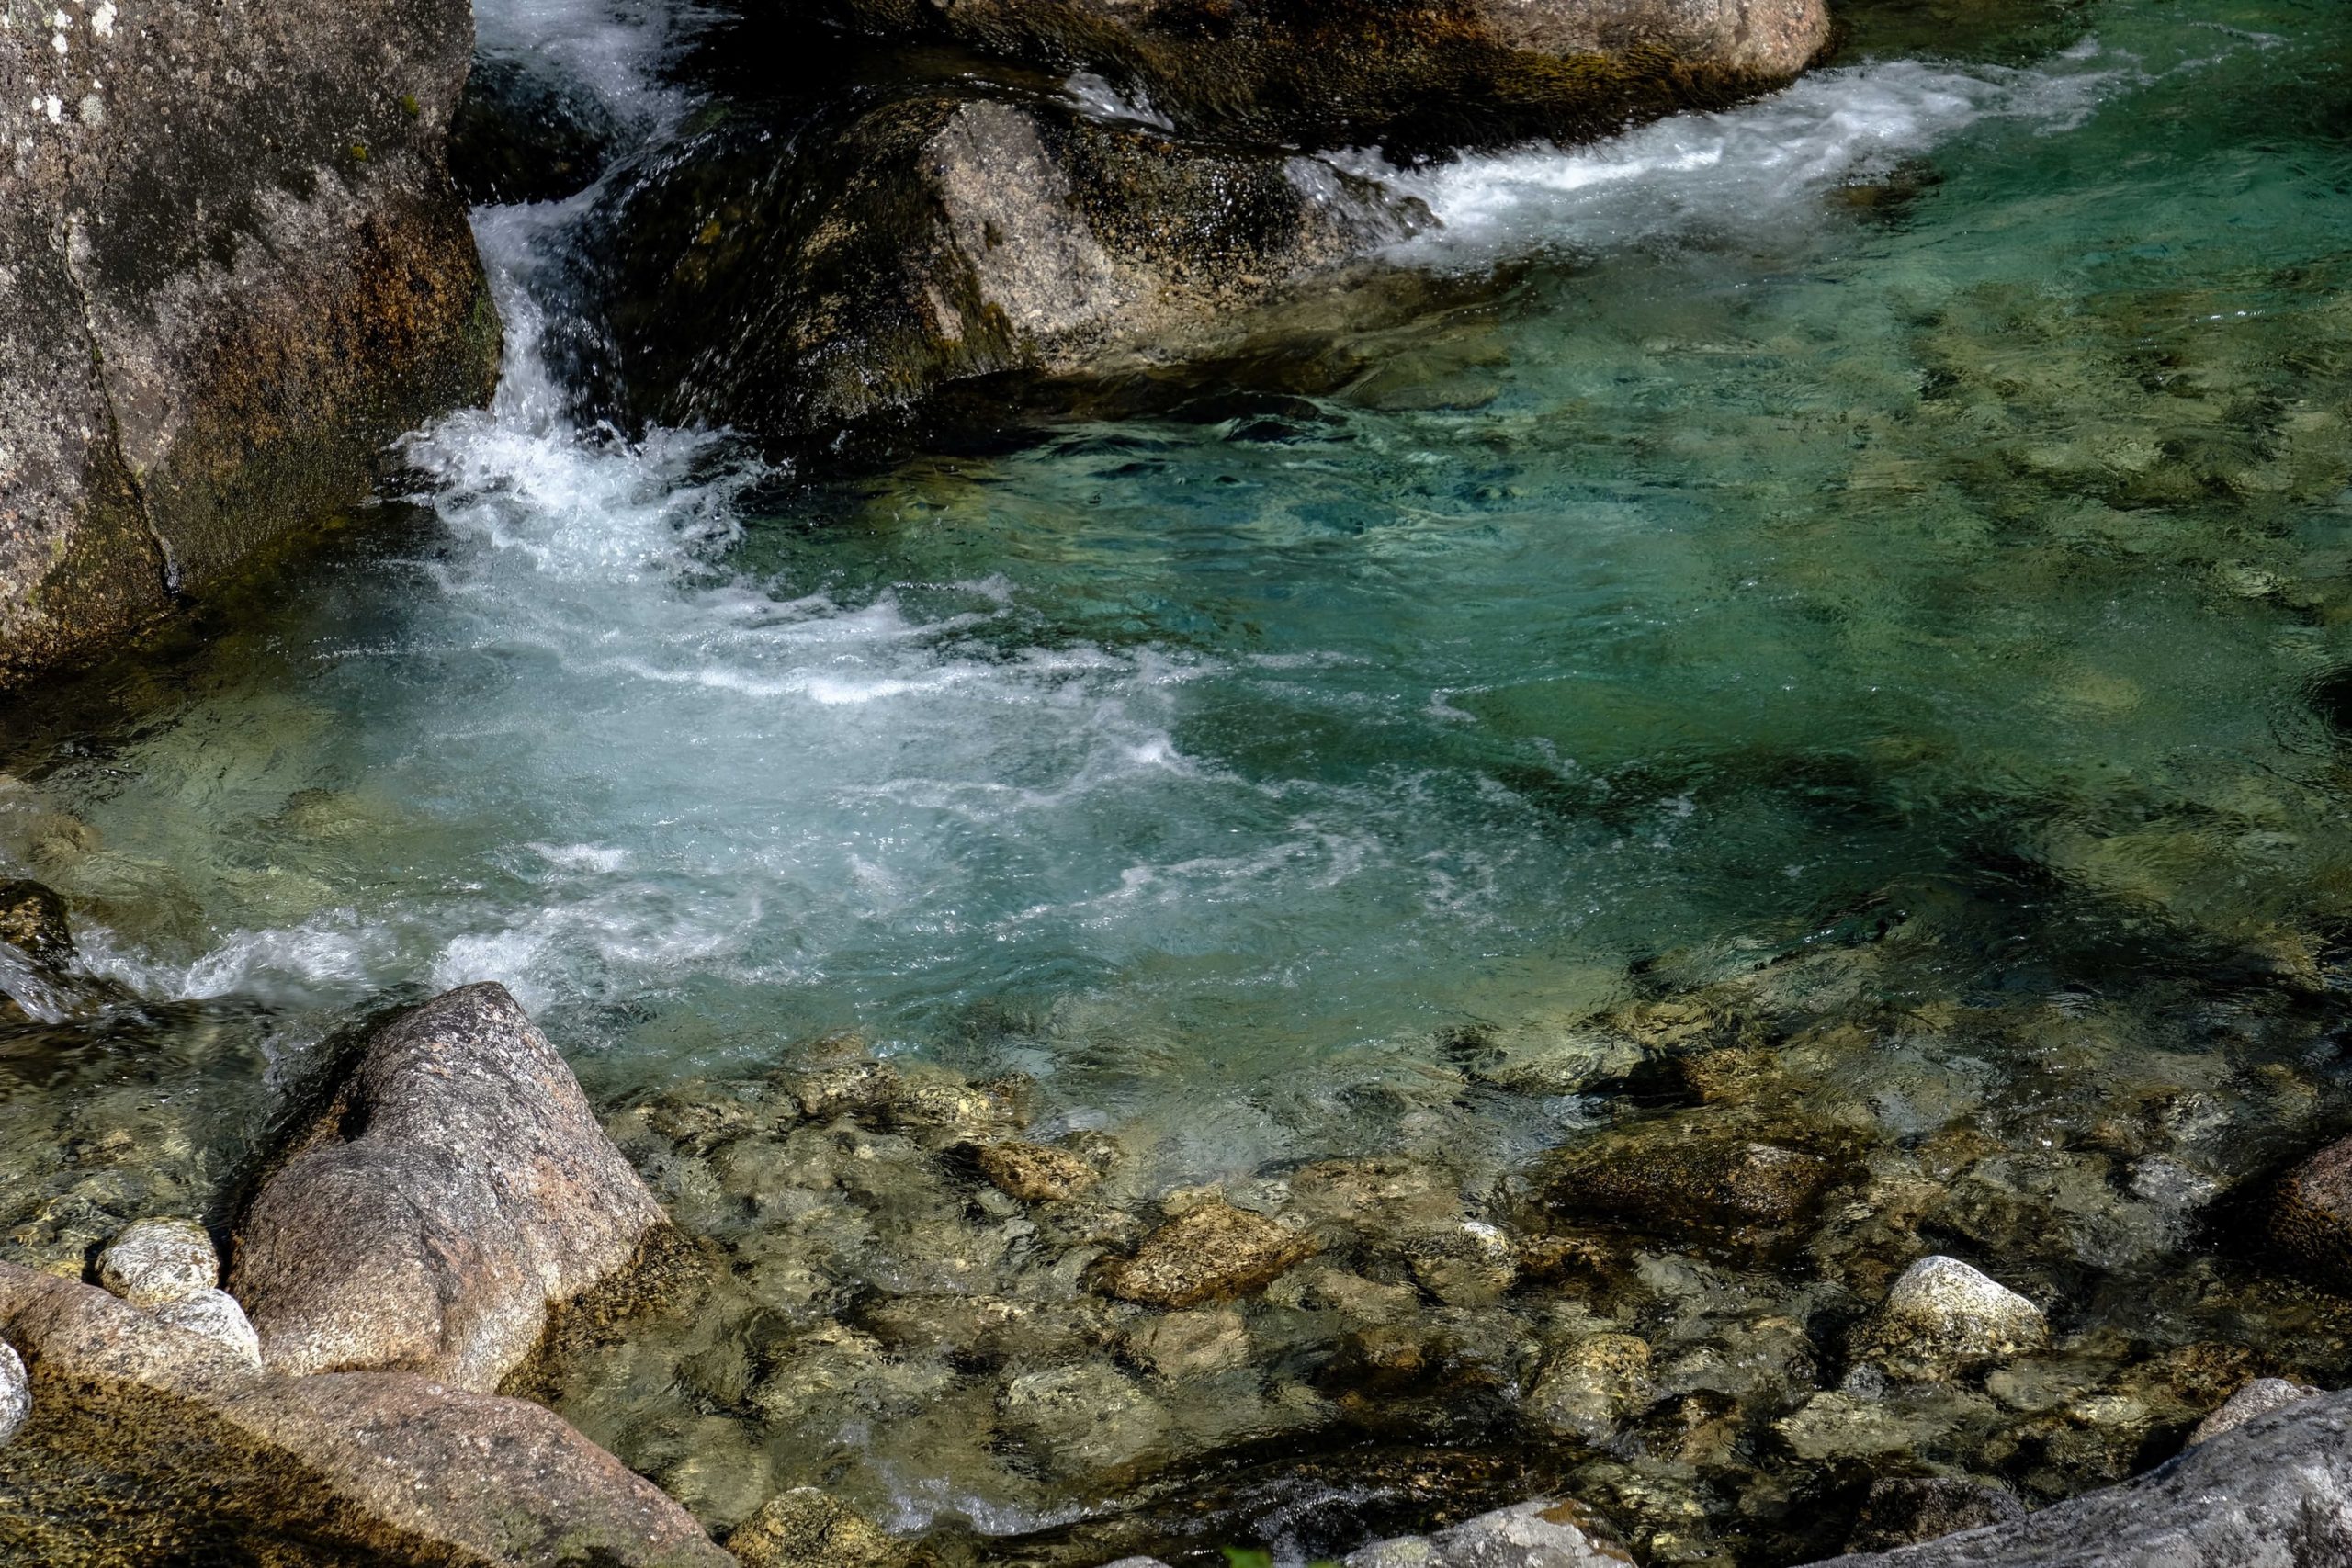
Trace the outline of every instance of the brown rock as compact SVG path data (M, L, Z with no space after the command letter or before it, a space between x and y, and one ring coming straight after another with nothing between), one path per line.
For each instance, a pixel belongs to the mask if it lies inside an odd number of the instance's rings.
M728 1568L728 1561L683 1510L547 1410L520 1401L456 1391L407 1372L291 1377L257 1374L211 1340L171 1327L92 1287L0 1264L0 1337L24 1348L32 1371L34 1416L0 1458L0 1562L72 1563L77 1568L148 1568L164 1562L232 1561L319 1568L481 1568L595 1563L606 1568Z
M64 901L56 892L39 883L24 880L0 881L0 941L13 947L37 964L52 967L68 962L74 954Z
M1813 1154L1736 1137L1682 1134L1676 1129L1660 1128L1642 1135L1611 1140L1597 1147L1572 1150L1555 1162L1544 1182L1544 1202L1554 1213L1602 1217L1637 1229L1668 1233L1719 1231L1753 1233L1790 1227L1808 1216L1836 1177L1831 1163Z
M884 1568L907 1561L907 1549L844 1505L816 1487L797 1487L767 1501L755 1517L726 1538L728 1550L744 1568Z
M1094 1185L1101 1176L1091 1165L1067 1151L1023 1142L1007 1142L986 1146L977 1155L980 1170L993 1185L1013 1198L1031 1202L1060 1201L1074 1197Z
M386 1368L423 1371L459 1388L491 1392L531 1352L547 1325L548 1307L575 1298L627 1267L662 1217L653 1198L601 1130L566 1065L502 987L484 983L446 993L379 1030L329 1111L259 1192L241 1228L231 1284L258 1330L269 1370L290 1373Z
M1881 1478L1872 1483L1846 1549L1849 1551L1879 1551L1937 1539L1951 1533L2023 1519L2027 1511L2012 1495L1996 1487L1959 1477Z
M2352 1137L2327 1145L2285 1175L2271 1196L2267 1232L2273 1247L2301 1270L2337 1289L2352 1290Z
M372 484L386 443L441 412L488 398L495 377L499 328L442 145L472 53L469 8L457 0L349 7L315 0L140 0L136 6L82 6L53 28L27 15L0 34L0 75L10 84L9 156L0 177L0 274L10 281L0 329L0 685L117 641L187 594L219 584L258 549L356 504Z
M1133 1256L1114 1263L1104 1269L1104 1286L1115 1297L1149 1305L1182 1308L1254 1292L1316 1249L1308 1237L1274 1221L1217 1201L1201 1204L1149 1234Z

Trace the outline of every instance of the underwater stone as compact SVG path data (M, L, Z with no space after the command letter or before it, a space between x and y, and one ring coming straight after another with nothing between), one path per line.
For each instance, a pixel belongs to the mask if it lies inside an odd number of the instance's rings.
M1879 1551L1929 1540L1960 1531L2024 1518L2026 1510L2011 1493L1962 1477L1883 1477L1872 1483L1847 1546L1847 1551Z
M1598 1216L1640 1229L1668 1232L1710 1231L1752 1232L1787 1227L1807 1216L1836 1177L1829 1161L1807 1153L1752 1140L1686 1134L1679 1124L1662 1124L1593 1148L1565 1151L1555 1162L1544 1183L1544 1201L1553 1213Z
M1211 1308L1152 1316L1128 1329L1121 1343L1129 1360L1172 1382L1233 1370L1250 1364L1251 1347L1246 1323L1239 1313L1228 1308Z
M158 1322L198 1335L220 1344L258 1373L263 1366L259 1337L243 1309L233 1297L218 1289L200 1289L164 1300L153 1306L153 1314Z
M1450 1306L1489 1305L1511 1289L1518 1277L1520 1254L1510 1236L1487 1222L1470 1220L1414 1238L1405 1252L1415 1279L1431 1294Z
M977 1157L981 1173L999 1190L1027 1203L1067 1200L1084 1191L1099 1179L1099 1173L1089 1163L1064 1150L1022 1142L1004 1142L982 1147Z
M5 1446L22 1427L30 1415L32 1403L29 1381L25 1364L17 1350L4 1341L0 1341L0 1446Z
M2048 1342L2048 1326L2041 1312L2028 1299L1958 1259L1934 1255L1916 1261L1898 1277L1864 1334L1869 1359L1897 1376L1931 1381L1973 1365L2036 1348Z
M107 1290L137 1306L149 1308L220 1285L219 1256L208 1230L191 1220L141 1219L122 1229L98 1256L98 1278Z
M1650 1399L1651 1348L1646 1342L1634 1335L1611 1333L1589 1336L1566 1348L1547 1366L1529 1395L1526 1408L1531 1416L1555 1431L1597 1444L1611 1437L1624 1419Z
M752 1519L727 1537L726 1548L744 1568L886 1568L907 1559L904 1546L847 1506L817 1487L796 1487L767 1501Z
M2211 1440L2252 1420L2318 1394L2320 1391L2306 1384L2280 1378L2264 1377L2247 1382L2199 1423L2188 1438L2188 1447L2195 1447Z
M1149 1234L1133 1255L1105 1266L1103 1285L1114 1296L1148 1305L1181 1308L1254 1292L1316 1249L1312 1240L1289 1226L1216 1200L1200 1204Z
M1170 1431L1168 1412L1130 1379L1100 1363L1083 1362L1012 1378L1000 1398L999 1408L1006 1431L1025 1443L1040 1461L1069 1473L1123 1473L1164 1450Z
M37 964L51 967L68 963L74 954L65 903L61 896L40 883L19 879L0 882L0 942L12 946Z
M424 1003L379 1030L300 1151L263 1186L243 1223L232 1288L254 1321L271 1371L303 1373L375 1368L422 1371L456 1387L492 1392L540 1340L551 1305L572 1300L626 1268L664 1216L640 1179L605 1136L565 1063L502 986L465 986Z

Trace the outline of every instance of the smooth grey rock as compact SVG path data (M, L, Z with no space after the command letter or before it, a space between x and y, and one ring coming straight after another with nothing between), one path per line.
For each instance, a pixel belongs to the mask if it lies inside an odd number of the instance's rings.
M1580 1523L1582 1516L1574 1506L1539 1499L1483 1515L1432 1535L1395 1538L1363 1549L1343 1559L1343 1568L1620 1568L1633 1561L1623 1550L1588 1531Z
M605 1136L564 1061L501 986L481 983L443 994L380 1029L327 1111L256 1196L241 1229L231 1287L254 1322L270 1371L295 1373L384 1368L423 1371L458 1388L492 1392L539 1341L551 1307L577 1297L626 1268L664 1216L639 1178Z
M196 1334L220 1345L259 1372L263 1366L261 1345L254 1328L234 1297L218 1289L202 1289L167 1299L153 1306L152 1313L158 1322Z
M31 1415L32 1402L28 1375L22 1359L14 1348L0 1340L0 1446L4 1446L13 1438Z
M156 1217L134 1222L109 1242L98 1258L99 1281L106 1289L134 1305L149 1309L220 1285L220 1268L217 1251L207 1229L192 1220Z
M2191 1447L2205 1443L2260 1416L2270 1414L2317 1394L2320 1391L2305 1384L2280 1378L2256 1378L2238 1389L2227 1401L2209 1414L2192 1432L2187 1443Z
M80 6L12 6L0 40L0 686L91 653L229 575L257 548L353 506L368 492L386 442L440 412L489 396L495 377L498 329L464 210L444 166L443 140L471 56L471 13L463 0L395 0L358 6L317 0L102 0Z
M1939 1255L1917 1259L1898 1277L1863 1335L1868 1358L1892 1374L1917 1379L1938 1379L1962 1368L2038 1348L2048 1341L2048 1326L2042 1313L2029 1300L1961 1260Z
M0 1335L28 1351L36 1413L0 1457L0 1562L71 1563L76 1568L150 1568L157 1562L265 1562L291 1568L365 1562L389 1568L516 1568L594 1563L605 1568L736 1568L682 1508L546 1409L523 1401L458 1391L409 1372L379 1372L293 1377L257 1374L233 1352L80 1283L0 1263Z
M1851 1554L1830 1560L1838 1568L2301 1568L2352 1561L2352 1393L2331 1393L2306 1400L2221 1434L2141 1478L2044 1508L2015 1523L1976 1529L1892 1551Z

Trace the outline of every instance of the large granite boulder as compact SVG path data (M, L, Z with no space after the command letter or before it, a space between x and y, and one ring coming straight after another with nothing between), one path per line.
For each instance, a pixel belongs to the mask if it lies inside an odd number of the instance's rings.
M458 1389L492 1392L537 1348L553 1307L573 1301L625 1270L664 1218L656 1201L602 1130L563 1060L501 986L481 983L455 989L401 1016L377 1032L327 1109L259 1190L239 1229L230 1286L258 1330L267 1369L291 1374L390 1368L424 1373Z
M464 211L444 164L443 137L467 74L473 29L466 0L79 0L52 6L10 6L0 42L0 685L92 651L225 577L258 549L361 500L387 441L440 412L487 397L494 382L499 332Z
M0 1561L92 1568L146 1568L164 1562L268 1563L273 1568L732 1568L685 1512L546 1409L520 1401L454 1390L410 1372L266 1376L218 1344L80 1283L0 1263L0 1340L19 1348L29 1369L30 1416L0 1455Z
M1824 0L736 0L750 28L804 33L812 14L869 36L943 41L1036 69L1095 75L1184 134L1312 147L1383 144L1390 151L1420 152L1535 137L1582 141L1679 109L1714 107L1790 80L1822 51L1830 38Z
M1312 157L1178 141L1148 128L1103 123L1057 103L926 92L837 116L824 110L789 127L750 114L731 118L662 158L614 199L592 248L605 255L610 343L624 380L616 399L635 420L724 424L776 437L820 435L874 413L903 408L947 384L1003 373L1092 375L1193 358L1285 286L1408 233L1427 215Z
M1975 1529L1892 1551L1853 1554L1832 1560L1838 1568L2301 1568L2352 1560L2352 1393L2310 1398L2222 1432L2144 1476L2041 1510L2017 1521Z

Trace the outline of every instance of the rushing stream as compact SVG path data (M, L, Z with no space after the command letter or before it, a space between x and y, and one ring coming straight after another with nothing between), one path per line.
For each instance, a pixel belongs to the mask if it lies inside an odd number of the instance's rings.
M1 1220L31 1255L78 1249L121 1207L212 1203L280 1077L322 1036L384 1003L476 978L505 981L613 1108L680 1079L758 1072L844 1030L893 1056L1035 1080L1044 1130L1112 1130L1147 1152L1140 1190L1251 1177L1329 1156L1438 1150L1499 1170L1611 1119L1571 1061L1526 1093L1464 1056L1543 1051L1610 1010L1751 982L1767 958L1872 953L1814 997L1736 1003L1811 1045L1818 1125L1893 1148L1972 1124L1992 1144L2107 1148L2111 1216L2062 1179L2017 1184L2057 1219L2006 1254L2076 1328L2161 1345L2233 1338L2316 1377L2342 1369L2341 1328L2314 1297L2224 1330L2145 1283L2199 1250L2196 1207L2352 1111L2327 1026L2352 892L2352 28L2324 0L2095 0L2067 6L1859 7L1840 61L1773 99L1568 152L1539 147L1401 172L1360 149L1340 159L1424 200L1441 222L1388 260L1444 282L1436 304L1319 350L1309 379L1269 372L1154 417L1051 423L1026 442L920 454L843 477L765 465L720 434L582 430L537 345L566 299L549 279L594 197L476 213L510 332L498 402L415 436L399 492L317 558L288 566L210 643L134 659L28 706L8 738L0 863L64 893L104 1007L0 1046L8 1146L41 1151ZM954 1517L995 1532L1066 1521L1080 1486L955 1449L951 1422L896 1432L832 1418L775 1434L763 1474L837 1481L902 1528ZM549 51L649 146L684 111L660 17L484 0L484 51ZM614 1375L567 1407L633 1463L674 1462L643 1430L676 1385ZM177 1172L153 1193L93 1169L117 1126ZM2050 1494L2109 1477L2052 1449L2005 1472ZM2145 1105L2171 1141L2109 1149L2097 1130ZM1758 1523L1717 1534L1767 1558L1804 1536ZM1627 1069L1591 1045L1590 1084Z

